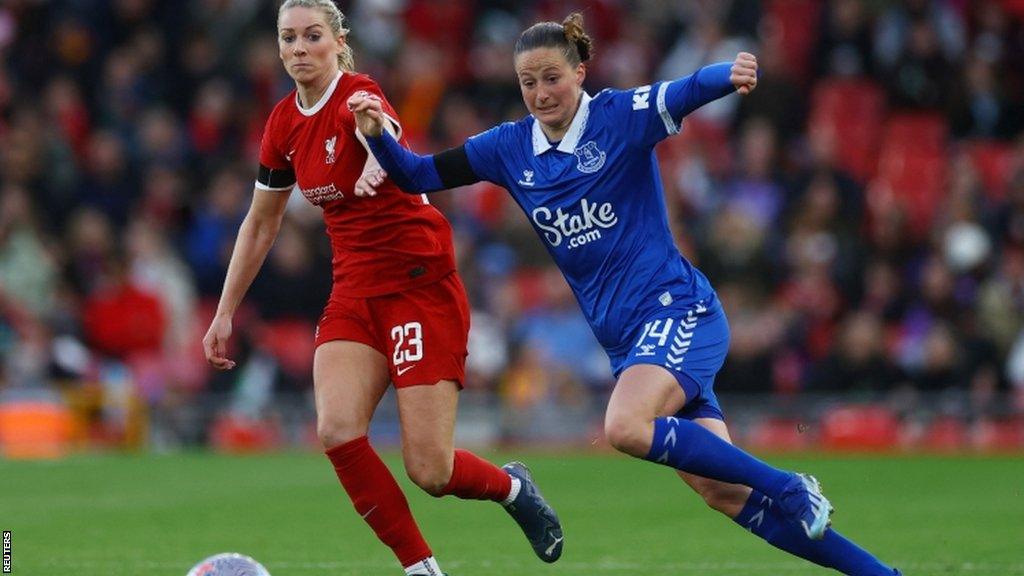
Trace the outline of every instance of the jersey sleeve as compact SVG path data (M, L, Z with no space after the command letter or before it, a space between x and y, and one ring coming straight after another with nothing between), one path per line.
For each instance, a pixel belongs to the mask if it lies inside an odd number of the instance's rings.
M502 155L500 153L502 143L508 136L512 124L507 123L495 127L471 137L466 141L465 146L466 155L473 170L479 178L506 187L504 176Z
M623 121L630 141L639 146L652 147L662 140L681 131L683 118L694 110L707 103L736 91L729 81L729 62L704 67L693 74L675 80L659 82L625 91L611 91L611 106L613 115Z
M279 135L281 131L278 120L279 116L275 110L267 120L261 142L259 156L259 169L255 185L256 189L271 191L290 191L296 182L295 173L290 161L281 150Z

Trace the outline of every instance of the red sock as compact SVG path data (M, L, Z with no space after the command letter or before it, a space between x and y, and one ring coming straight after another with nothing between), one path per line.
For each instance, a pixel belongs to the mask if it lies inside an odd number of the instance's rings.
M404 568L431 556L432 552L422 536L409 508L407 500L389 470L370 445L367 436L359 438L327 450L326 454L332 463L342 485L348 494L357 512L370 526L381 541L392 549Z
M450 494L463 499L488 500L499 502L503 501L509 494L511 489L511 478L508 473L500 468L468 451L456 449L454 453L454 464L451 478L448 484L443 488L443 494Z

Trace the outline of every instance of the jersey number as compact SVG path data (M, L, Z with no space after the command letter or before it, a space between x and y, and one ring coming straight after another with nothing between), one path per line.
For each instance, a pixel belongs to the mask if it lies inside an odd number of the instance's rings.
M657 338L657 346L664 346L670 333L674 320L671 318L661 320L655 320L647 323L639 340L637 341L636 346L640 346L649 337L653 339Z
M395 341L395 345L393 357L393 361L396 366L405 362L412 362L421 360L423 356L422 337L422 325L418 322L412 322L395 326L391 329L391 339Z

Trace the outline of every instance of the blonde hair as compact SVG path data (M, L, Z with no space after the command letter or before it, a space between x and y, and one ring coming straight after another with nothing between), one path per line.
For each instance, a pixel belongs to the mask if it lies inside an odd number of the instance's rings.
M350 30L345 27L345 16L332 0L285 0L279 9L278 23L285 10L296 7L301 7L321 10L325 16L328 23L335 37L342 36L347 37ZM355 72L353 52L347 41L338 57L339 68L347 72Z

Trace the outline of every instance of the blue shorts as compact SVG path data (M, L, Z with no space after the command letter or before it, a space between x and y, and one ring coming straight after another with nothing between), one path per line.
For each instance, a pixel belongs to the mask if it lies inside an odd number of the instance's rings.
M708 417L725 420L713 388L714 379L724 362L729 347L730 333L724 310L716 297L712 297L686 306L673 306L667 307L650 316L632 338L633 346L618 354L609 354L616 379L629 366L643 364L662 366L674 375L686 395L686 404L676 416L688 419Z

